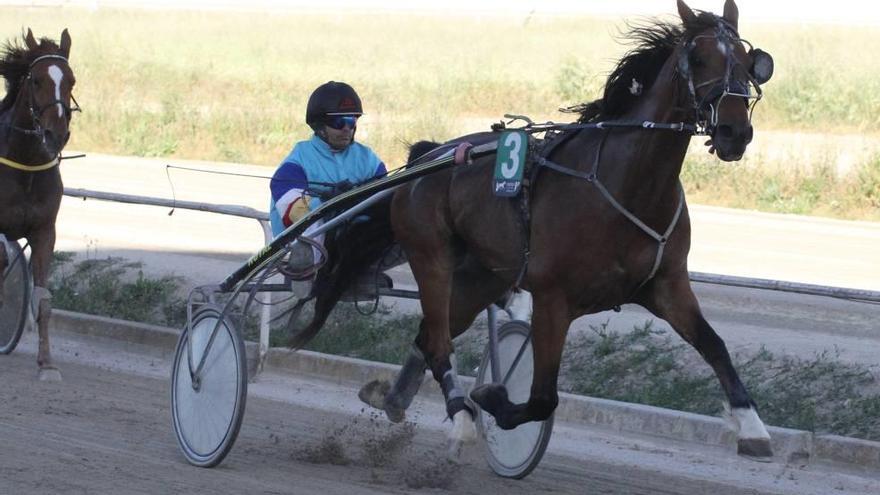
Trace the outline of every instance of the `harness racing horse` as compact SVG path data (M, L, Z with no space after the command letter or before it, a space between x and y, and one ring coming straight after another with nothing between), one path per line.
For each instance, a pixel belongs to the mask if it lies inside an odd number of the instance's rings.
M11 241L25 238L31 248L31 264L34 283L33 301L36 308L39 339L37 360L42 380L61 380L60 372L53 365L50 353L48 327L51 314L50 294L46 287L56 237L55 224L63 192L63 186L59 169L60 155L70 136L69 127L72 112L79 108L71 108L71 101L77 105L71 94L75 81L69 62L71 39L66 29L62 32L60 45L46 38L36 40L29 28L24 38L24 46L12 41L5 45L0 62L0 73L6 81L6 94L0 105L0 233ZM10 261L0 254L0 273Z
M382 400L366 401L385 410L390 420L399 422L421 383L426 364L445 395L448 415L453 419L453 443L473 430L473 413L455 374L451 339L465 331L479 313L513 287L525 288L534 295L532 329L534 373L528 402L512 404L503 385L489 383L473 390L469 396L504 429L549 418L558 404L557 377L568 327L575 318L632 303L639 304L669 323L711 365L726 395L738 435L738 453L758 457L771 457L770 437L732 363L725 344L703 316L690 285L687 262L690 240L689 218L679 175L692 134L709 135L710 151L726 162L740 160L752 138L751 110L761 95L760 85L772 76L772 58L738 36L738 9L733 0L725 1L723 16L694 10L677 0L681 25L657 22L633 28L629 35L636 44L609 76L601 99L581 107L579 123L556 127L563 131L532 150L524 194L514 198L493 196L493 158L485 158L404 184L394 194L391 212L392 228L408 259L419 288L423 317L411 356ZM456 142L488 137L476 135Z

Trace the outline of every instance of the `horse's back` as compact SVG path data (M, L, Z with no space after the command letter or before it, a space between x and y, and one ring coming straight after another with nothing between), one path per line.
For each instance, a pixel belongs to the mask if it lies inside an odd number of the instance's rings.
M497 197L492 191L494 154L460 166L423 177L402 186L395 195L392 211L392 220L397 238L405 245L426 245L446 238L446 242L464 243L469 253L473 255L485 266L501 275L508 271L513 281L520 267L525 250L525 232L519 198ZM499 133L483 132L460 137L440 145L419 160L432 159L463 142L476 146L496 140Z

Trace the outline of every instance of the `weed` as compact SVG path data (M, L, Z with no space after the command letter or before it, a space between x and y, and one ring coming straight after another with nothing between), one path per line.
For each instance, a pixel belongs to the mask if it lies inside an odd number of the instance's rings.
M73 263L74 257L71 253L55 253L51 269L49 287L53 295L53 306L61 309L181 328L185 323L185 303L176 296L180 279L168 276L154 279L145 276L139 263L125 261L121 258L91 259Z
M648 322L625 333L609 331L606 325L592 326L592 332L572 334L567 343L559 379L560 391L713 415L720 415L724 398L718 380L696 352L677 338L656 330ZM733 356L733 361L767 424L880 441L880 384L870 368L841 362L835 350L823 352L809 359L778 355L763 349L757 353ZM185 305L176 295L179 281L173 277L150 279L143 274L139 264L115 258L85 260L74 264L72 254L59 252L54 257L50 287L54 294L53 305L63 309L177 327L184 325ZM306 348L315 351L395 364L402 363L417 333L419 316L394 317L389 309L380 305L376 314L364 315L352 304L339 304L321 331ZM480 323L454 340L460 373L470 376L480 365L486 340L485 324ZM316 453L322 458L345 459L331 437ZM244 334L257 337L257 316L247 315ZM272 335L271 345L282 345L287 340L284 328L275 328Z

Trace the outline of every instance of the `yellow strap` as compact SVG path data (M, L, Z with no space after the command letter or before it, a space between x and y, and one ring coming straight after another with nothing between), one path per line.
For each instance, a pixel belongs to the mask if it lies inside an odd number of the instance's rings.
M13 168L27 172L36 172L50 169L58 165L60 161L58 157L47 163L40 165L27 165L16 162L0 156L0 164L3 164Z

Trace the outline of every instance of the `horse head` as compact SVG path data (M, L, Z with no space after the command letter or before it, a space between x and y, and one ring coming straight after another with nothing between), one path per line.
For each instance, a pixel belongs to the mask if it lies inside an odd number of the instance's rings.
M698 125L711 139L712 148L723 161L736 161L742 157L753 136L751 121L752 110L762 95L760 85L768 81L773 73L773 61L769 54L753 47L738 35L738 10L734 0L726 0L722 17L702 12L697 14L681 0L677 0L679 14L682 20L686 34L675 55L677 59L677 71L689 97Z
M28 66L19 89L18 101L25 103L20 106L27 115L23 117L25 121L29 121L33 133L40 137L46 150L50 155L57 156L66 144L70 135L69 128L72 112L80 110L71 94L76 80L69 64L71 39L67 29L62 32L60 46L45 38L38 42L29 28L24 40L28 51Z

